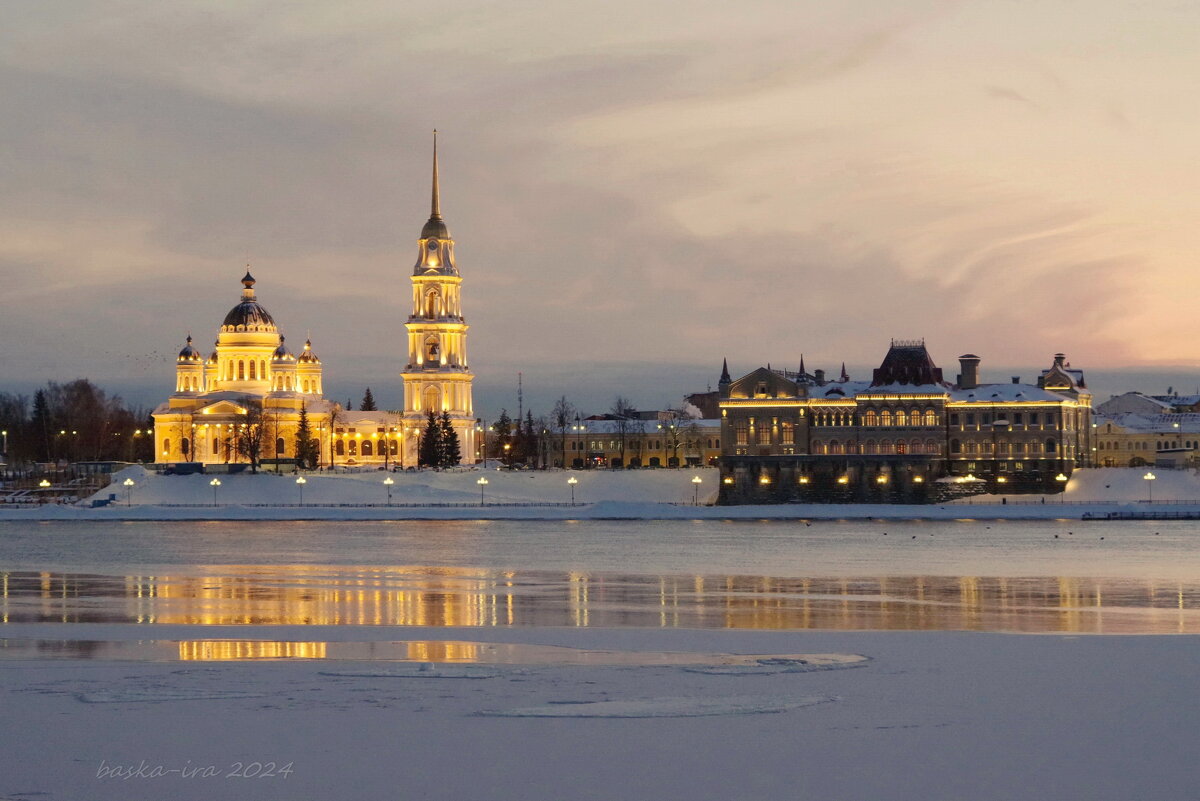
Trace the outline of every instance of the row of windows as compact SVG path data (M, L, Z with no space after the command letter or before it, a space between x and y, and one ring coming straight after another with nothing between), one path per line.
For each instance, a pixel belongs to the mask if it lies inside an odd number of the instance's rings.
M376 455L375 443L369 440L360 441L352 439L350 440L336 440L335 445L335 455L340 456L347 456L354 457L359 456L368 457ZM384 455L384 448L385 444L390 455L395 457L398 453L398 443L395 439L385 443L379 443L378 455Z
M1112 442L1100 441L1097 446L1101 450L1118 450L1122 449L1133 450L1149 450L1149 442ZM1188 440L1177 443L1162 441L1156 442L1155 449L1160 451L1178 447L1182 447L1191 449L1200 448L1200 441L1192 441Z
M711 438L703 440L679 440L679 448L694 449L698 447L704 447L715 450L720 447L719 439ZM594 440L587 443L589 449L594 452L599 451L618 451L621 443L617 440L610 440L606 442L602 440ZM665 441L656 439L654 440L645 440L642 447L652 450L661 450ZM584 450L584 443L580 441L570 441L568 450ZM639 450L636 440L629 440L626 444L626 451L635 451ZM671 441L666 441L666 447L673 447Z
M868 427L879 426L885 427L894 426L937 426L937 416L934 410L929 409L922 412L913 408L910 412L903 409L893 411L885 409L876 414L875 410L867 410L862 417L863 425Z
M1053 454L1058 453L1058 442L1053 438L1049 438L1043 442L1022 442L1012 443L1004 441L993 443L984 442L980 443L971 441L964 444L957 439L952 439L950 443L950 453L955 454L965 453L970 454L992 454L994 444L999 454L1027 454L1034 455L1042 453Z

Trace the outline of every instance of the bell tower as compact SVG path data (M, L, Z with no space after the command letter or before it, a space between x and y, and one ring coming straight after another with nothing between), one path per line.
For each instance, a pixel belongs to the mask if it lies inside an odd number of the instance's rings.
M419 436L424 430L430 408L437 415L447 412L458 436L463 465L476 462L476 436L472 397L472 376L466 354L466 335L468 328L462 313L461 296L462 279L455 262L453 240L441 215L436 131L434 131L431 214L420 233L417 260L412 273L412 312L407 321L408 359L402 375L404 386L404 464L417 465Z

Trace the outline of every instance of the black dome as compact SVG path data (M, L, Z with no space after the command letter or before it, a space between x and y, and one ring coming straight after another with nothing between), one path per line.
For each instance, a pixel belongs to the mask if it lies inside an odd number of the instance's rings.
M231 309L224 319L223 326L230 327L244 326L248 329L252 326L261 326L275 329L275 323L268 311L255 300L245 300Z

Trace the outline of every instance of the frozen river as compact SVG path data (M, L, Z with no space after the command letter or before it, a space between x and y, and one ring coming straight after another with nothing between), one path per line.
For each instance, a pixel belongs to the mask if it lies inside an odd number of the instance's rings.
M448 521L444 522L0 523L0 618L6 623L112 623L198 625L352 625L508 627L512 626L862 630L952 630L1096 633L1194 633L1200 630L1200 556L1195 523L1009 522L801 522L661 521L629 522Z

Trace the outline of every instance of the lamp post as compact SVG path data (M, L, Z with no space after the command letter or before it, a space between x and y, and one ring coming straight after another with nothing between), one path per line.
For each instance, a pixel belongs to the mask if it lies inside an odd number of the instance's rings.
M307 482L304 476L297 476L296 483L299 489L299 505L302 506L304 505L303 496L303 492L304 486Z
M571 505L574 506L575 504L575 487L578 483L578 480L573 476L568 478L567 482L570 487L571 495Z
M131 499L132 489L135 484L132 478L126 478L123 483L123 485L126 489L127 497L127 507L131 506Z
M703 480L698 475L693 477L692 481L694 488L694 505L698 506L698 491L699 487Z
M396 482L389 476L384 479L382 483L385 485L387 493L387 503L390 507L392 499L392 485Z
M1060 503L1065 504L1065 489L1066 483L1069 479L1065 474L1060 472L1055 478L1063 488L1060 494Z
M213 478L209 485L213 487L213 507L217 506L217 495L218 489L221 485L221 481L217 478Z
M477 483L480 487L481 497L480 503L481 507L485 505L484 500L484 496L485 488L489 482L487 478L482 476L478 479Z
M1157 477L1151 472L1147 472L1142 478L1147 482L1148 494L1148 502L1152 504L1152 490L1153 482Z
M0 434L3 438L3 449L1 453L6 457L8 452L8 431L3 429Z

